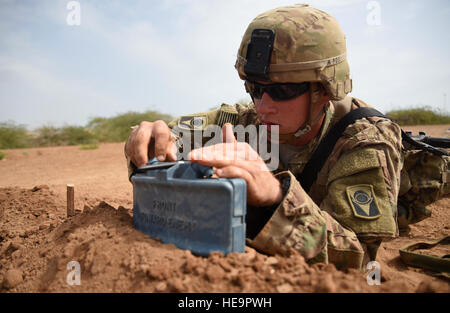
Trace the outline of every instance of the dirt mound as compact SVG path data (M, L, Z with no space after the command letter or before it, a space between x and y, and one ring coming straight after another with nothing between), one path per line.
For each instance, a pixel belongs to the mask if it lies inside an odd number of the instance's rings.
M344 272L336 270L333 265L319 264L309 266L299 254L293 253L288 257L266 256L248 247L245 254L232 253L225 256L220 253L213 253L208 257L195 256L170 244L163 244L134 229L132 222L131 210L120 206L116 209L103 201L92 208L86 205L83 211L68 219L63 216L64 208L53 201L54 194L46 185L31 189L5 188L0 189L0 210L3 222L0 229L1 247L0 278L3 282L1 292L66 292L70 291L81 292L338 292L371 292L381 290L366 283L365 275L355 270ZM67 283L67 278L72 269L67 264L72 261L79 262L81 271L81 285L71 285ZM431 288L444 291L438 280L437 287L428 283L421 287L424 291ZM404 291L397 285L398 291Z

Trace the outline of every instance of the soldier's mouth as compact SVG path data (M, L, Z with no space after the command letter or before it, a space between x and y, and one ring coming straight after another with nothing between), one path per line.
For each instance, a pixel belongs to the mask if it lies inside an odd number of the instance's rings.
M261 121L261 124L266 126L269 131L270 131L271 127L271 126L275 126L278 125L278 124L267 121Z

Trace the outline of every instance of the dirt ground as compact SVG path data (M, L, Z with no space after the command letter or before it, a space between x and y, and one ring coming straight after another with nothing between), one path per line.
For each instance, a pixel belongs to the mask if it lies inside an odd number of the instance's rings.
M378 261L381 269L381 284L372 286L367 283L367 274L356 270L339 271L333 265L319 264L309 266L300 255L296 254L286 257L263 255L248 247L243 254L232 253L226 256L216 252L207 258L195 256L170 244L163 244L134 229L132 222L132 187L128 180L123 150L123 143L101 144L97 150L80 150L78 146L4 150L6 158L0 162L0 292L359 292L450 292L450 281L434 276L431 272L406 266L400 261L398 249L409 243L432 240L450 234L450 196L430 206L433 213L432 217L412 226L408 235L383 243L379 251ZM414 132L424 130L430 136L450 137L450 125L403 127ZM75 184L75 206L77 215L66 218L66 184ZM81 266L81 285L71 285L66 282L72 268L67 265L71 261L77 261ZM439 254L450 254L447 245Z

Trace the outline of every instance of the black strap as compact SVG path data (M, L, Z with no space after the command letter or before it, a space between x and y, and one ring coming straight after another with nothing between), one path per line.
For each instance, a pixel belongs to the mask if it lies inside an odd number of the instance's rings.
M337 122L332 128L322 141L304 168L303 172L297 178L306 192L309 192L309 190L317 178L317 174L322 168L325 162L333 150L336 143L346 129L348 125L352 124L357 120L368 117L385 117L382 113L372 108L362 107L348 113Z

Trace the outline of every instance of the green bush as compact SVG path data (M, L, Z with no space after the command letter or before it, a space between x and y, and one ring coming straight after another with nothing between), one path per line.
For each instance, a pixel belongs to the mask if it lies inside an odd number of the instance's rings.
M36 136L34 142L34 146L42 147L43 146L54 146L61 145L62 143L62 138L60 129L53 126L43 126L43 127L36 129L35 132Z
M174 118L169 115L153 111L148 111L143 113L131 112L124 113L111 118L106 118L98 117L91 119L86 127L78 126L65 126L60 128L49 125L43 126L29 133L23 125L17 125L12 122L0 123L0 149L23 148L68 145L82 145L81 149L98 149L98 142L121 142L127 139L131 131L130 127L138 124L143 121L152 121L161 120L168 122Z
M144 113L129 112L110 118L104 118L98 117L91 119L87 126L93 133L100 142L119 142L126 141L131 131L130 127L138 124L143 121L151 121L161 120L168 122L173 119L170 115L160 113L153 111L148 111Z
M432 111L429 107L423 107L425 108L420 108L404 110L397 110L389 112L385 115L397 122L400 126L411 125L425 125L446 124L450 124L450 117L448 114L436 112Z
M31 147L32 143L32 135L26 130L25 126L21 125L17 125L13 122L4 122L0 124L0 149L4 149L23 148Z
M5 153L0 151L0 160L3 160L5 157Z
M36 136L34 140L34 146L48 146L71 145L88 144L97 142L96 136L88 129L80 126L66 126L62 128L57 128L53 126L45 126L35 130Z
M67 126L61 129L63 139L67 145L91 144L98 142L97 141L96 137L92 132L92 131L83 127L75 126Z

